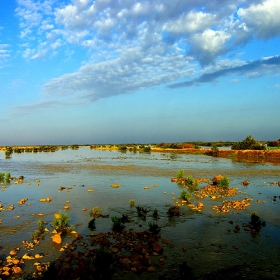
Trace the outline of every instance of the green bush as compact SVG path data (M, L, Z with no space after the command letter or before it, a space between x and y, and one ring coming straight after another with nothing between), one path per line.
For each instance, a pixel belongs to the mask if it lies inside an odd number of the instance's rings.
M233 143L231 149L236 150L249 150L247 149L256 150L265 150L266 148L266 146L261 144L258 140L256 140L250 135L243 140L244 141Z

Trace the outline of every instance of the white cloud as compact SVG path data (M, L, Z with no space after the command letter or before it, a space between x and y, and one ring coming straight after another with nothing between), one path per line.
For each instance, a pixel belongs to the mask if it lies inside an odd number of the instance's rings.
M251 36L261 39L268 39L272 37L278 36L280 33L280 0L266 0L259 4L253 4L247 8L241 8L238 10L238 14L244 24L244 28L250 31Z
M81 62L81 67L78 72L64 75L48 82L44 88L45 94L64 96L70 95L81 96L93 100L118 94L125 94L151 86L156 86L174 81L179 78L187 77L194 74L196 70L202 68L197 75L229 67L240 62L231 59L227 61L224 56L235 49L236 45L244 45L253 38L267 39L280 35L280 2L276 0L224 0L223 5L218 1L195 0L183 1L157 0L150 1L126 0L71 0L64 2L52 0L18 0L19 6L15 11L20 20L21 35L23 39L28 39L28 45L21 44L23 57L30 59L40 57L43 53L47 59L49 53L60 52L68 58L67 51L73 49L80 48L88 53L91 61ZM259 73L250 72L249 77Z
M188 33L200 32L206 29L211 27L215 24L217 23L216 16L215 14L204 13L200 11L198 12L191 11L191 12L185 14L185 13L175 20L170 20L165 24L163 28L168 32L180 35L185 35Z
M230 38L230 34L224 31L216 31L209 29L208 29L204 31L204 32L193 35L190 39L191 47L190 54L194 54L203 65L208 64L215 61L216 58L227 51L227 42L228 42Z

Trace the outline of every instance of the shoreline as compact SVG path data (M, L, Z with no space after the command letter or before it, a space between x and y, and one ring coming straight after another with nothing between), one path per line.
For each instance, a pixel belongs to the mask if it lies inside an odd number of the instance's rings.
M218 150L214 155L211 149L195 148L181 148L183 149L165 148L151 146L150 152L158 152L165 153L163 152L175 153L198 154L230 159L235 160L242 161L257 162L280 163L280 150L238 150ZM54 152L61 149L73 149L72 146L74 145L47 145L43 146L35 145L28 146L11 146L13 152L20 151L19 153L26 152ZM92 145L75 145L75 148L86 147L91 149L102 150L119 150L119 145L94 146ZM133 147L128 145L126 151L132 152L135 151L143 151L139 148ZM0 152L6 152L6 147L5 146L0 147ZM40 147L48 147L48 150L40 150Z

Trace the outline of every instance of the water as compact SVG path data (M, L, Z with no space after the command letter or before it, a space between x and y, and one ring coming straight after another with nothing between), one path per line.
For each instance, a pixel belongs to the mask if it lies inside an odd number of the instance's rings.
M66 210L71 219L70 224L76 225L76 230L83 235L89 234L87 224L90 219L89 210L96 206L101 207L103 215L118 216L126 214L134 220L128 226L140 231L148 229L148 223L153 221L151 215L155 207L159 212L160 218L157 222L161 229L161 236L169 240L175 248L164 247L164 253L168 256L166 265L186 260L197 276L232 264L241 264L250 260L263 263L280 257L280 231L279 201L280 189L277 184L270 183L280 181L280 166L275 164L263 164L233 161L229 159L216 158L208 156L157 152L147 153L92 150L87 147L77 149L61 150L51 153L30 153L12 154L12 159L5 159L5 154L0 152L0 171L7 172L16 177L23 175L25 181L21 184L9 184L0 191L0 201L4 206L15 205L14 211L0 211L0 229L1 255L7 255L9 251L20 245L23 240L30 240L31 235L37 227L37 221L41 218L46 222L49 229L54 214L68 204L70 209ZM170 180L180 169L184 169L186 176L211 179L218 174L230 177L230 187L238 187L239 195L214 201L209 198L191 201L195 204L202 200L205 208L199 213L186 206L181 207L182 216L170 219L166 213L169 207L177 202L181 191L180 186ZM228 214L216 214L210 207L221 204L223 200L238 200L252 196L251 206L245 210L232 211ZM255 237L241 229L240 233L234 233L234 226L249 223L252 211L257 211L262 220L267 223ZM60 254L50 243L50 234L34 250L43 251L46 255L45 260L51 260ZM96 223L96 232L111 232L111 218L97 218ZM138 218L135 208L131 208L129 202L133 198L136 205L146 207L149 211L146 222ZM49 197L53 199L50 203L42 203L38 200ZM18 205L18 201L25 197L29 199L24 205ZM246 187L240 183L245 179L250 181L250 185ZM120 188L110 188L111 184L120 184ZM44 217L39 217L38 213L43 213ZM66 189L59 191L61 186ZM148 191L143 188L149 186ZM186 252L181 249L187 247Z

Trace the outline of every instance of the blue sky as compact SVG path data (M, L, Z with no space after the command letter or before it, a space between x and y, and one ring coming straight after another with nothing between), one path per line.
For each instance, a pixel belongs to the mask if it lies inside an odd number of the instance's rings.
M280 138L280 116L279 112L280 98L280 0L227 0L219 1L197 0L151 0L147 1L125 0L8 0L0 4L0 94L1 130L0 145L123 143L146 143L196 141L242 141L248 134L259 140L275 140Z

